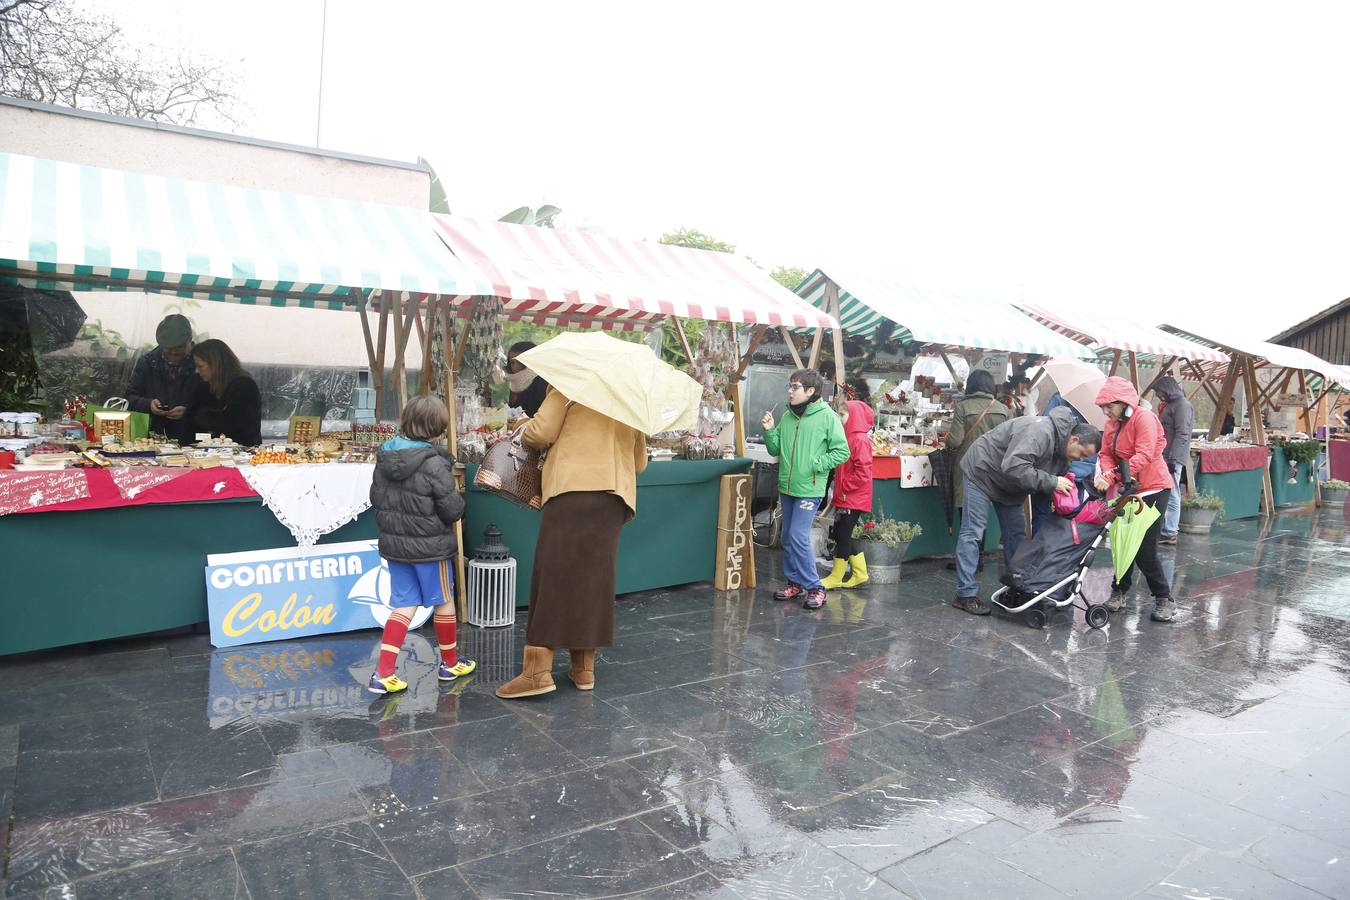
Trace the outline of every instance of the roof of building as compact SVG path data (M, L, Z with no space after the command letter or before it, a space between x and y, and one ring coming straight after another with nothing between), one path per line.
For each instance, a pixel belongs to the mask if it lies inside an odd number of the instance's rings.
M0 105L126 126L273 149L302 153L316 156L421 172L428 171L424 163L393 160L325 149L318 147L266 140L252 137L183 126L169 123L126 117L33 101L0 94Z
M1270 343L1279 343L1292 337L1297 334L1314 326L1324 319L1333 316L1350 307L1350 298L1347 298L1317 313L1269 339Z

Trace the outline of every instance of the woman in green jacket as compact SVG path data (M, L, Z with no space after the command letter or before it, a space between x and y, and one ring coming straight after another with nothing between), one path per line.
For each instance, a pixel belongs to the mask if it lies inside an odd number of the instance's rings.
M775 600L791 600L802 596L804 608L817 609L826 603L826 593L817 572L811 541L812 522L824 498L827 475L850 456L843 427L838 417L819 397L823 382L819 372L802 368L792 374L788 387L788 409L776 426L772 412L766 412L761 420L767 452L779 459L779 489L781 497L782 533L786 587L774 593Z

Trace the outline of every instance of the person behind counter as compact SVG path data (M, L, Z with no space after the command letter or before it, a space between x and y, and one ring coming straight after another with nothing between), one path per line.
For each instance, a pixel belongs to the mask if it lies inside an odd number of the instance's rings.
M513 407L521 407L527 416L536 416L547 395L549 384L517 359L520 354L535 347L534 342L523 341L513 344L508 351L508 369L507 380L510 391L509 405Z
M125 392L130 411L150 414L150 431L187 444L194 438L193 423L189 413L195 408L210 402L209 390L187 361L193 346L191 324L182 314L172 314L165 317L156 328L156 348L142 356L136 363Z
M194 346L191 352L197 375L209 386L212 402L194 412L195 431L223 434L239 445L251 447L261 444L261 396L256 382L242 367L235 353L221 340L209 339Z

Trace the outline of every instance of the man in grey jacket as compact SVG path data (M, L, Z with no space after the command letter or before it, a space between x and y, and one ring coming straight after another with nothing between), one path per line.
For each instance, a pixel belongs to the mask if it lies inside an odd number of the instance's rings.
M1159 540L1160 544L1176 544L1179 527L1181 488L1181 475L1189 455L1195 420L1195 411L1176 380L1168 375L1155 381L1153 390L1162 404L1159 416L1166 438L1164 458L1175 484L1167 503Z
M979 561L981 536L985 531L991 507L998 516L1003 538L1005 571L1025 538L1025 525L1020 508L1029 494L1071 490L1071 483L1063 475L1071 461L1084 460L1098 453L1101 433L1091 425L1079 424L1071 410L1061 407L1044 416L1013 418L979 437L963 457L964 506L956 550L957 590L953 605L975 615L989 615L989 605L979 597L975 571Z

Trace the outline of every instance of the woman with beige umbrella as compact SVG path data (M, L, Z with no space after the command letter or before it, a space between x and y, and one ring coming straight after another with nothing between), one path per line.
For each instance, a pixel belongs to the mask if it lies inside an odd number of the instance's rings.
M552 385L542 405L526 427L522 440L533 448L548 451L542 478L542 515L534 561L522 672L495 692L500 698L513 699L541 695L557 689L551 671L555 650L569 649L569 678L579 690L593 690L595 649L613 644L613 620L618 545L621 527L636 515L636 478L647 466L645 434L693 427L702 390L694 380L658 360L648 348L595 333L566 333L520 355L521 362Z

